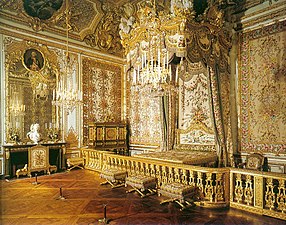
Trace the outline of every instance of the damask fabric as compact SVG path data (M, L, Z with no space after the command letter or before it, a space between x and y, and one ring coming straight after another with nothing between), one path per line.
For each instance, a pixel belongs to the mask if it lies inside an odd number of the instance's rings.
M114 169L106 169L101 172L100 177L103 178L112 182L120 181L124 181L127 174L127 172L125 171L118 171Z
M193 196L195 192L195 187L193 187L179 183L168 183L162 185L159 190L159 194L161 194L161 195L173 198L183 201L185 198Z
M165 162L179 163L193 165L201 165L213 162L216 162L218 158L216 153L214 152L210 152L190 151L165 151L167 152L162 152L144 153L135 155L135 157L145 158L158 160L167 161Z
M152 177L150 177L142 175L136 175L134 176L128 176L126 179L126 185L129 185L133 187L133 188L137 188L141 190L142 191L149 189L155 189L156 187L156 178Z

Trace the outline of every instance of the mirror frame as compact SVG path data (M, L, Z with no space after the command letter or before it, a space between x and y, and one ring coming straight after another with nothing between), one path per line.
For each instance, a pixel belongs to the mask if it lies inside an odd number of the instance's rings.
M42 140L46 142L55 141L52 137L55 137L55 132L57 132L57 136L59 140L61 127L60 120L61 122L59 107L52 104L52 93L56 88L59 75L59 65L57 52L50 49L47 46L32 42L23 40L18 40L9 37L4 41L5 49L5 76L6 80L5 85L5 93L6 91L5 100L6 104L5 109L5 143L22 144L30 143L30 140L26 136L27 131L26 127L30 127L31 124L27 125L24 120L18 130L16 126L11 128L11 102L12 100L10 94L10 79L19 78L30 79L32 94L39 83L44 82L41 84L48 84L47 90L49 91L51 98L52 112L50 124L40 124L46 132L42 136ZM36 52L39 62L39 70L33 70L27 66L27 59L31 56L32 52ZM33 102L34 101L34 94L33 97Z

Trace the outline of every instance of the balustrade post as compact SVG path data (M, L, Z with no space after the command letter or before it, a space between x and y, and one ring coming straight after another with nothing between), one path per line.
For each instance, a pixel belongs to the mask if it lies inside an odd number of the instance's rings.
M278 188L277 201L277 209L283 213L285 213L286 211L286 195L285 180L281 179L278 179L279 184Z
M257 209L258 208L262 210L263 208L263 177L255 176L254 179L254 205Z

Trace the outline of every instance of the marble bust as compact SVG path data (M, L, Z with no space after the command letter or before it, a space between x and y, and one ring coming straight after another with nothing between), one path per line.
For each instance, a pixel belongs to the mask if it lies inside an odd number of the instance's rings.
M32 124L30 128L30 130L27 134L27 136L34 142L32 143L38 144L38 143L40 139L39 126L40 128L39 124L35 123L37 124Z

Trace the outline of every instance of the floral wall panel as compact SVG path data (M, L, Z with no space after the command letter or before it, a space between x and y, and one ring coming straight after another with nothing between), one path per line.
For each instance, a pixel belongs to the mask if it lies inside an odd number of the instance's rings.
M93 59L87 58L83 58L82 62L83 68L83 103L84 101L83 109L84 139L84 143L87 143L88 134L87 130L89 122L106 122L110 121L121 122L121 111L122 75L122 68L118 65L111 64L100 61Z
M286 153L286 76L285 72L286 64L286 21L278 23L242 34L240 52L241 50L240 61L241 68L240 75L241 94L240 103L241 107L240 111L241 129L241 151L246 152L260 151L266 153Z
M130 97L130 113L129 117L130 125L130 144L150 145L161 146L162 142L161 112L160 97L151 97L146 87L138 90L131 89L129 99Z
M180 79L179 98L179 112L178 125L180 136L179 134L179 145L211 144L214 144L214 136L211 115L209 98L208 83L208 79L206 73L202 67L203 66L199 63L191 65L197 68L201 72L195 72L190 70L183 75Z

